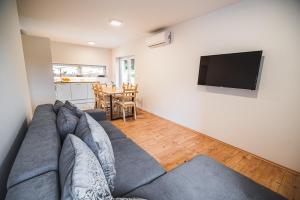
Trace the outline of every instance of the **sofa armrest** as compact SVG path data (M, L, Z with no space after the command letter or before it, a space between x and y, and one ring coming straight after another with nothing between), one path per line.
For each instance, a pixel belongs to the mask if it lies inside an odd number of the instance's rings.
M101 121L106 120L106 114L105 112L100 110L101 109L92 109L90 110L85 110L86 114L87 113L97 121Z

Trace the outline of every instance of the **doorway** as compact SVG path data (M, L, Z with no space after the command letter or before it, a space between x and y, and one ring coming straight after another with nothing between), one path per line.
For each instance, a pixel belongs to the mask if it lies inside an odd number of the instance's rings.
M135 58L132 56L128 57L126 57L120 58L119 65L119 82L120 86L124 83L135 84Z

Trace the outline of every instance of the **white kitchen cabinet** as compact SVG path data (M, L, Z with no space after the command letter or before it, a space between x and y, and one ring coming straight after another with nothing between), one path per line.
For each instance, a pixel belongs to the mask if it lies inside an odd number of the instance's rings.
M82 100L70 100L71 104L72 103L82 110L93 109L95 104L95 103L94 99L84 99Z
M93 109L94 107L95 101L94 94L92 88L92 83L80 82L78 83L57 83L55 84L56 92L56 98L59 100L64 101L68 100L74 104L79 108L83 110L89 109Z
M88 83L71 83L71 88L72 100L83 99L88 99L87 84Z
M55 84L56 95L56 99L63 101L68 100L70 100L72 98L71 93L71 89L70 84L60 83L59 84Z
M88 99L94 99L94 93L92 87L92 83L88 83L87 88Z

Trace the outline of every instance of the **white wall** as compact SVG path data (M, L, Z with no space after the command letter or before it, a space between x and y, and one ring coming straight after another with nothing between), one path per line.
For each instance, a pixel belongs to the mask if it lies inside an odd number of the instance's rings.
M26 118L30 118L31 114L28 87L22 47L21 37L19 29L19 25L18 16L16 8L16 2L11 0L2 0L0 5L0 25L1 29L0 42L0 89L1 93L0 102L1 111L0 120L1 127L0 136L0 163L2 163L3 159L7 153L21 125Z
M113 62L119 56L136 55L137 80L140 87L141 108L203 133L300 172L300 125L299 121L300 117L300 61L299 57L300 47L300 6L299 1L263 0L244 0L239 3L183 23L170 28L174 36L174 42L170 45L153 49L146 48L144 39L132 42L113 50ZM197 84L200 56L204 55L246 51L263 50L263 63L260 83L257 91L199 86Z
M48 103L54 103L55 99L54 82L52 68L52 62L50 46L50 40L47 38L25 35L22 35L22 39L25 63L31 98L31 102L33 111L37 105Z
M112 61L111 63L112 50L110 49L96 47L84 46L73 44L58 42L53 42L52 40L51 45L52 61L53 63L74 64L98 65L106 65L107 67L108 77L111 77L111 71Z
M31 116L30 102L24 62L22 47L21 37L19 29L19 24L16 3L14 0L1 0L0 3L0 64L0 106L1 110L0 121L0 169L1 167L0 176L0 199L4 198L5 192L5 187L6 179L8 175L9 169L5 169L5 167L11 165L6 163L7 159L7 155L19 132L22 127ZM7 160L12 160L12 158Z

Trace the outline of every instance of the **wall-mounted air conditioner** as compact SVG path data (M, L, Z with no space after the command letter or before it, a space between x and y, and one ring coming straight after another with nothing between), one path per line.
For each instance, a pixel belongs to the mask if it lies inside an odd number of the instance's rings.
M146 39L146 45L149 47L157 47L163 45L170 44L171 42L171 32L169 31L164 31L159 33L158 33Z

